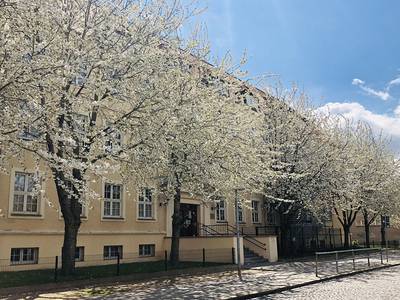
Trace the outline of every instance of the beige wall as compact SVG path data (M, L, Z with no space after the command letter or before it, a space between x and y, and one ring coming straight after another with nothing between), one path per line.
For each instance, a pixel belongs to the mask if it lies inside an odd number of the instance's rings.
M259 236L258 235L257 240L263 244L265 249L261 249L263 248L257 246L253 243L247 240L244 240L244 246L248 248L259 255L259 256L263 257L269 261L270 262L274 262L278 261L277 236Z
M104 245L123 245L123 253L131 253L133 258L138 252L139 244L155 244L157 256L149 259L162 259L164 251L169 249L168 241L163 238L171 235L172 202L160 205L161 201L156 200L154 204L154 220L137 220L137 202L138 196L133 184L123 187L123 218L114 220L102 218L103 188L105 181L93 177L93 182L90 183L92 189L98 194L98 198L93 200L86 209L88 215L82 221L78 237L78 246L85 246L85 258L89 256L102 256ZM54 257L61 254L64 225L60 211L54 182L48 178L43 181L42 188L45 192L44 196L40 197L40 216L16 216L11 213L14 178L14 171L35 172L34 165L28 154L21 161L25 161L24 165L15 161L10 163L9 174L0 173L0 265L9 265L11 248L39 248L39 265L12 266L13 270L43 267L47 264L51 268L54 264ZM232 258L231 248L236 246L233 237L203 238L199 237L188 240L182 237L181 248L182 252L205 248L210 250L209 257L214 256L217 260L230 262ZM216 224L214 204L210 203L203 203L200 199L191 197L186 193L182 194L182 203L198 204L198 222L202 224ZM263 225L263 223L252 224L250 203L243 209L244 221L240 226L249 227ZM235 223L234 203L232 199L228 199L226 208L227 222L232 225ZM50 172L43 164L39 172L43 178ZM118 176L111 176L108 183L120 183ZM262 195L250 195L248 199L258 199L262 204ZM264 211L260 209L260 222L265 219ZM129 259L124 255L124 261ZM216 249L212 254L211 249Z

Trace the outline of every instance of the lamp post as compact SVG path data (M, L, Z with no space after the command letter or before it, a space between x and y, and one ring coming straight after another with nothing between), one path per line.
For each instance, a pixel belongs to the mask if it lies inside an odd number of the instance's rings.
M235 189L235 205L236 219L235 217L236 225L236 240L237 238L236 250L238 273L239 278L242 282L241 268L241 266L240 253L241 253L240 248L240 237L239 218L239 212L238 214L239 206L239 202L238 189Z

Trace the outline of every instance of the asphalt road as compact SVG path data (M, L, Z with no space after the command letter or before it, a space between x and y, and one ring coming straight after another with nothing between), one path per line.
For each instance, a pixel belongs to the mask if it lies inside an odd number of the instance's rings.
M308 286L278 294L263 297L258 299L275 299L279 300L288 299L301 299L336 300L349 299L353 300L384 299L400 299L400 266L387 269L365 273L353 276L331 281L321 283Z

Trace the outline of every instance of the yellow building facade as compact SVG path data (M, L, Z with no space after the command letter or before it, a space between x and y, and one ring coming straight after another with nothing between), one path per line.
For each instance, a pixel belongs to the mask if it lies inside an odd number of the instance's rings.
M98 199L93 200L82 208L82 223L78 235L76 259L78 265L105 264L115 259L116 253L120 253L122 261L135 261L160 260L164 258L165 250L169 252L172 223L173 203L164 201L162 195L153 194L151 187L138 191L131 186L123 185L117 177L108 180L98 180L94 177L89 187L99 195ZM24 162L16 161L10 163L7 173L0 173L0 271L12 271L37 268L49 268L53 266L55 257L60 256L63 242L64 224L59 208L57 195L54 181L45 178L49 171L43 164L38 172L27 154ZM237 244L234 236L235 212L233 199L226 199L216 203L206 203L191 197L186 193L182 194L181 207L184 218L180 247L182 260L201 260L200 250L205 249L209 259L218 262L230 262ZM246 205L239 209L241 232L240 244L241 262L244 261L243 247L250 249L259 255L270 261L277 261L276 235L266 229L266 213L262 196L254 194L249 197ZM41 179L42 196L35 197L32 190L32 181L35 176Z

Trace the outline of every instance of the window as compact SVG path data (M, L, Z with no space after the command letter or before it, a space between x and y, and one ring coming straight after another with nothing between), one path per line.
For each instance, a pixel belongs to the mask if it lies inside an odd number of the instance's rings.
M76 247L75 250L75 261L84 261L84 247Z
M388 227L390 227L390 217L388 216L381 216L381 221L383 226L387 228Z
M11 251L11 257L10 261L12 265L23 264L37 264L38 262L38 248L12 248Z
M155 256L155 245L153 244L142 244L144 245L139 245L139 256Z
M120 131L116 129L110 128L106 131L107 135L107 138L105 142L105 151L109 153L115 152L121 149L122 141L122 136Z
M117 245L119 246L104 246L104 249L103 256L105 260L110 259L117 259L119 254L119 258L122 259L122 249L123 249L121 245Z
M216 205L216 220L219 221L226 221L225 208L225 201L223 200L219 200Z
M243 222L243 211L242 204L240 203L238 203L238 210L237 208L239 222ZM235 216L236 218L236 215Z
M15 172L13 198L12 213L37 215L39 212L39 207L38 198L33 191L35 182L34 181L34 175L31 173Z
M248 94L245 96L244 103L245 104L252 107L256 105L257 102L255 98L252 96Z
M77 134L81 136L85 136L89 125L89 117L86 115L75 113L73 113L72 116L72 123L73 129Z
M121 207L122 201L122 186L120 185L115 185L106 183L104 189L104 217L112 217L110 218L122 217L122 211Z
M255 223L259 223L259 218L260 206L260 202L255 200L252 200L252 222Z
M139 195L138 208L138 213L139 219L153 219L153 199L152 190L148 188L143 188Z

